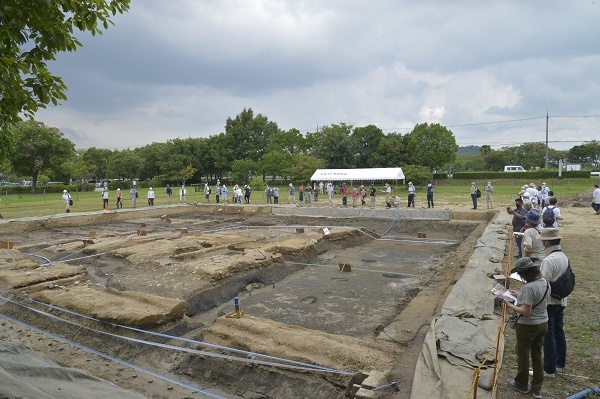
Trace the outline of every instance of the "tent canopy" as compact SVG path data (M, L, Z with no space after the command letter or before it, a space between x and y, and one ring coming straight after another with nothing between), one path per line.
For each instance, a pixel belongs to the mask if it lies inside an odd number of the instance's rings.
M389 180L402 180L406 178L400 167L396 168L373 168L351 169L317 169L311 178L311 181L354 181Z

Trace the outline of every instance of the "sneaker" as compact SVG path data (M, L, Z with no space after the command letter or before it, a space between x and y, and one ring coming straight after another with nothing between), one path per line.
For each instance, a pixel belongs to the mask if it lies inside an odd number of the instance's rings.
M564 367L560 367L556 366L556 373L564 373Z
M533 398L539 399L543 399L542 398L541 390L536 390L538 391L533 391Z
M524 394L528 394L530 392L529 387L523 387L518 384L513 378L509 378L507 381L508 386L519 392Z
M544 378L553 378L555 377L555 373L546 373L544 370ZM532 376L533 376L533 370L530 369L529 371L529 375ZM557 370L558 372L558 367Z

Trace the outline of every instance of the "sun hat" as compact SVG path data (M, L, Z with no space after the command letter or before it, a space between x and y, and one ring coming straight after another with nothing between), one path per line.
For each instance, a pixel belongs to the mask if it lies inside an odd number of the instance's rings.
M562 239L563 237L561 236L558 228L544 228L542 231L540 236L540 240L549 240Z
M545 181L543 184L542 182L542 186L546 186L546 185Z
M150 187L149 190L152 190L154 188Z
M474 182L472 182L471 185L476 185L476 183Z
M539 225L540 221L538 212L534 210L529 210L524 216L525 219L531 223L535 225Z
M117 188L117 191L120 191L120 188Z
M540 266L540 262L534 262L528 257L522 257L515 262L515 266L511 269L510 273L521 273L526 272L531 269L535 267L539 267Z
M63 190L63 193L67 193L67 190Z
M489 181L486 183L489 185L491 185L491 182Z

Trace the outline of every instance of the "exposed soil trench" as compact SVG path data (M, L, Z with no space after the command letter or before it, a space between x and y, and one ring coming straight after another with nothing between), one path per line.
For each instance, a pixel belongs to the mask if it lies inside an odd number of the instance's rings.
M273 216L259 212L234 213L212 205L180 211L170 216L132 211L126 219L109 217L72 225L58 220L6 232L2 237L15 243L15 249L0 255L0 287L24 298L0 304L0 311L24 322L153 371L228 398L350 398L350 388L373 370L385 372L398 386L380 391L376 398L409 398L413 370L428 325L461 272L476 241L494 213L454 214L451 221L397 221L377 219L341 219ZM203 397L203 392L152 377L10 323L1 324L9 329L20 329L23 344L66 366L83 368L118 385L155 398ZM175 336L350 372L350 375L282 368L213 357L227 351L115 327L52 310L65 321L41 316L15 303L38 309L44 307L27 301L28 297L109 322ZM144 344L136 339L206 351L204 355ZM21 253L36 254L57 262L40 269L41 258L32 266L30 256ZM233 297L239 297L242 318L230 318L234 309ZM258 359L252 354L226 353L250 361ZM340 272L340 264L346 264L352 271ZM106 333L135 338L128 341Z

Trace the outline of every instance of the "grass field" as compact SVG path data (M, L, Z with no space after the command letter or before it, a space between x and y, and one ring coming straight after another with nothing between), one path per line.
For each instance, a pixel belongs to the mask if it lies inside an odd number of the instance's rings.
M6 219L52 215L65 212L61 193L9 194L5 191L0 191L0 214ZM442 180L433 182L436 186L435 193L436 207L470 202L470 181L460 180ZM599 181L596 177L586 179L576 179L550 180L546 182L557 198L567 198L590 188ZM494 202L499 207L512 203L522 186L528 182L523 179L506 179L491 182L494 186ZM85 212L102 210L103 204L100 191L92 192L70 192L74 203L70 212ZM195 202L205 203L204 193L190 188L186 197L186 202L191 203ZM264 188L254 188L251 198L253 204L262 204L266 203ZM155 205L168 205L167 198L164 192L164 187L158 187L154 190L156 194ZM426 206L425 187L417 187L416 207ZM402 206L406 198L406 187L400 184L392 183L392 188L401 198ZM140 189L137 207L147 207L147 189ZM109 209L116 209L116 193L113 189L109 195ZM280 190L280 203L286 203L288 198L287 186L282 186ZM384 206L383 184L379 188L377 206ZM124 193L123 208L132 207L127 189ZM321 201L313 202L313 206L327 206L326 195L321 195ZM178 203L179 199L178 195L173 195L170 203ZM478 186L482 192L486 182L478 182ZM215 203L215 193L210 198L210 203ZM337 193L335 197L336 203L340 203L340 197ZM542 182L533 182L538 186ZM361 186L357 181L354 185ZM480 199L485 204L485 198Z

